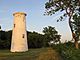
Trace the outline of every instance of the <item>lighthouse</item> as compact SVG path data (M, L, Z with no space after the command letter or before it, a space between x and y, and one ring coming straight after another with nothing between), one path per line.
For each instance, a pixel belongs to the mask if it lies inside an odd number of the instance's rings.
M17 12L13 14L14 18L14 21L12 35L11 46L11 50L9 51L14 52L23 52L28 51L27 37L26 26L26 13L22 12Z

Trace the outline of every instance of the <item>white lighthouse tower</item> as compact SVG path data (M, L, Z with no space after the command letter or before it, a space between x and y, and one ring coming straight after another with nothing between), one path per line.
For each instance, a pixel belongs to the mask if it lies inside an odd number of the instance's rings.
M13 14L14 18L14 23L12 35L11 48L11 52L23 52L28 51L27 37L26 26L26 14L22 12L17 12Z

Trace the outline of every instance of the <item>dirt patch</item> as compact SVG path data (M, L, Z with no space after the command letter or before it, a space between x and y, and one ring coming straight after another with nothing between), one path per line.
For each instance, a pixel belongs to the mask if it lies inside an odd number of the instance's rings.
M57 52L51 48L48 48L47 51L44 52L39 54L39 58L38 56L37 60L61 60L61 58Z

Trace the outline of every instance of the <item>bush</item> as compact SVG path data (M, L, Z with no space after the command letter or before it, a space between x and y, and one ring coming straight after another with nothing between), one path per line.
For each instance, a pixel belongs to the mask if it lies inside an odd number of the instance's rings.
M0 49L10 49L11 41L12 40L0 40Z
M73 43L69 42L68 43L60 44L53 46L53 48L54 48L59 52L63 59L64 60L80 60L80 49L77 49L75 48Z

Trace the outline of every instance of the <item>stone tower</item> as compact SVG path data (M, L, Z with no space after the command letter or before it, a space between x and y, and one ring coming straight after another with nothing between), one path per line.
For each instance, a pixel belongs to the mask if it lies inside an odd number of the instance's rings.
M23 52L28 51L27 37L26 26L26 14L22 12L17 12L13 14L14 18L14 24L12 34L11 49L11 52Z

